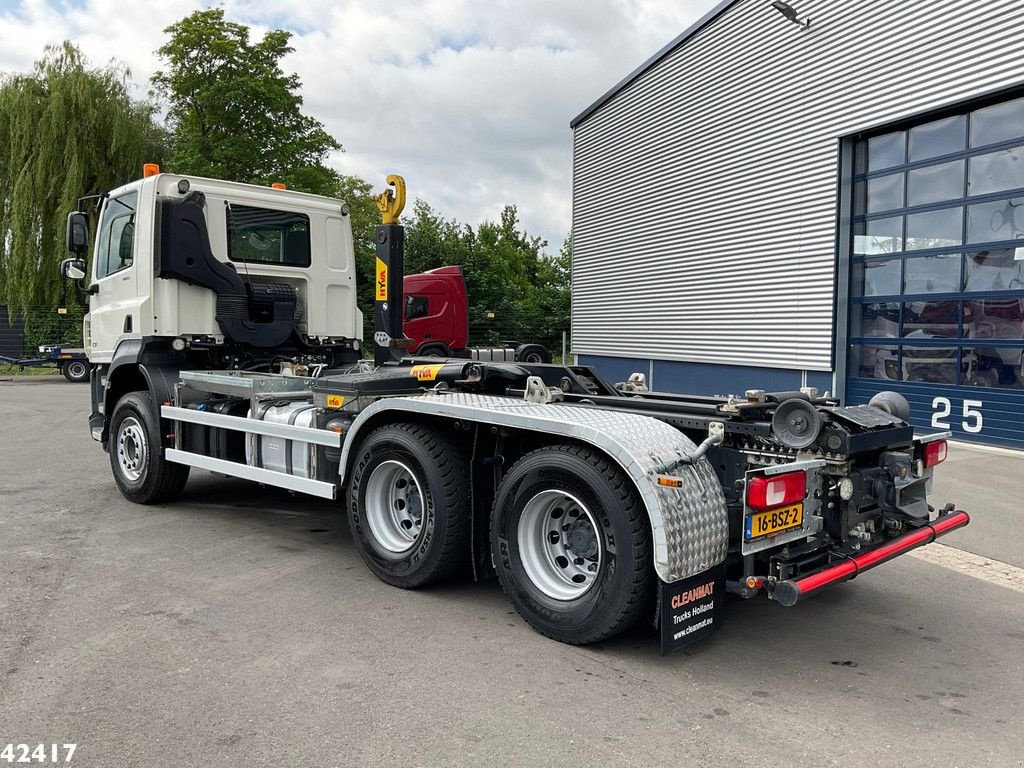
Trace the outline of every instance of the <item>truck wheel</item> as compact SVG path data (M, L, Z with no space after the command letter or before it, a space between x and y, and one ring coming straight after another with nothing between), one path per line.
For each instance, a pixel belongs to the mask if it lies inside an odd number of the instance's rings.
M649 520L631 481L600 452L583 446L561 445L542 448L526 455L511 468L498 489L491 521L491 546L499 581L521 616L539 632L564 643L581 644L596 642L621 633L637 623L653 605L654 585Z
M537 344L523 344L516 348L515 358L518 362L535 363L533 364L541 363L546 364L551 362L551 356L547 349L541 345Z
M62 374L69 382L79 383L88 381L90 377L90 368L89 364L83 361L73 360L62 366Z
M365 563L381 581L403 588L417 588L452 577L464 568L470 552L469 464L464 452L452 439L434 429L418 424L402 423L383 427L370 434L360 446L353 466L349 496L349 520L353 538Z
M115 408L110 427L110 442L108 448L114 478L123 496L131 501L142 504L155 504L171 501L179 495L185 486L189 472L188 466L168 462L164 457L158 420L155 418L152 397L148 392L132 392L123 396Z
M417 353L417 356L426 357L445 358L452 357L448 348L443 344L436 343L423 345Z

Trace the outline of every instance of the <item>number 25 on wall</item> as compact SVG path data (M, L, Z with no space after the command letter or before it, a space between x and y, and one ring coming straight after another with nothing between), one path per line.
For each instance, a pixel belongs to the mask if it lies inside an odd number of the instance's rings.
M962 405L962 421L961 426L964 431L971 433L981 433L983 426L983 417L980 409L984 406L982 401L965 399ZM931 421L932 427L947 430L952 428L950 424L946 419L952 414L952 404L949 398L939 396L933 399L932 403L933 413Z

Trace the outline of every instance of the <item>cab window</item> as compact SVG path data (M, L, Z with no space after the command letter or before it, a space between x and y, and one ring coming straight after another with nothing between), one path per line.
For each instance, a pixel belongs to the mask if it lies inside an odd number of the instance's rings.
M228 209L228 253L230 260L235 262L266 263L297 267L309 267L311 262L310 253L310 224L308 216L298 213L273 210L235 204L231 204Z
M406 300L406 307L405 320L411 320L427 316L428 312L428 298L425 296L413 296L409 295Z
M138 198L138 192L131 192L108 200L102 214L99 230L99 241L94 257L96 265L96 280L131 267L133 263L134 245L135 215Z

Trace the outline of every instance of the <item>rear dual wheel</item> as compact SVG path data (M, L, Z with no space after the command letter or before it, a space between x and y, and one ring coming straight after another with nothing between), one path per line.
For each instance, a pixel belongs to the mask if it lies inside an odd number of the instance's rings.
M560 445L535 450L516 463L499 486L491 522L491 548L500 583L522 617L540 633L568 644L594 643L626 631L647 614L653 604L654 582L649 521L631 481L604 454L584 446Z
M520 615L540 633L564 643L581 644L596 642L626 631L651 611L655 588L649 520L631 480L601 452L581 446L557 445L532 451L515 464L499 486L491 519L492 556L501 585ZM470 554L471 510L469 489L470 465L464 449L451 436L424 424L395 424L378 428L360 445L351 474L348 515L353 539L364 561L378 578L397 587L415 588L445 580L465 571Z
M464 450L448 435L429 426L411 423L400 423L382 427L371 433L359 447L351 475L348 516L353 537L362 558L373 573L384 582L403 588L415 588L445 580L459 574L469 561L470 545L469 463Z

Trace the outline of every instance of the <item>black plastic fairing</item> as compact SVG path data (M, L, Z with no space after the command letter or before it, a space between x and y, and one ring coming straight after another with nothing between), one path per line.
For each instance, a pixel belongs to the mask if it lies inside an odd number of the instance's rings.
M157 201L159 210L156 254L154 269L157 277L181 280L190 284L211 289L221 298L235 297L247 300L245 285L233 268L216 259L212 252L204 211L206 197L200 192L193 192L181 199L165 197Z
M269 316L268 322L255 322L250 311L250 295L245 284L233 267L218 260L212 252L204 210L206 197L200 192L193 192L181 199L164 197L158 201L156 247L154 270L157 277L181 280L190 284L210 289L216 294L216 319L227 339L254 347L269 348L281 346L296 332L294 317L295 299L280 298L264 316Z

